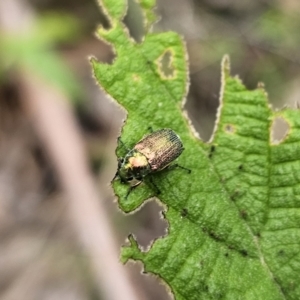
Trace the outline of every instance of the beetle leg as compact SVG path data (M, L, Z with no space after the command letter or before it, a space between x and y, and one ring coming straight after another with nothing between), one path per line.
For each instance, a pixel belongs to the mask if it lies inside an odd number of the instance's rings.
M137 187L142 183L142 180L133 185L129 187L129 188L125 197L125 199L127 199L129 195L132 191L133 190Z
M180 168L187 171L189 173L191 173L191 170L182 166L178 164L172 164L174 165L170 165L165 168L168 170L172 170L176 168Z
M129 187L129 188L125 197L125 199L127 199L129 195L136 186L133 186Z
M140 181L139 183L133 186L130 186L125 197L126 200L130 194L139 184L143 182L148 186L150 185L148 184L144 181ZM157 195L161 193L161 192L150 176L148 179L150 182L153 188L154 187L155 189L155 194ZM150 187L151 189L151 186Z
M152 178L150 177L149 176L149 180L154 187L155 187L156 191L156 195L160 194L161 192L157 186L154 182Z

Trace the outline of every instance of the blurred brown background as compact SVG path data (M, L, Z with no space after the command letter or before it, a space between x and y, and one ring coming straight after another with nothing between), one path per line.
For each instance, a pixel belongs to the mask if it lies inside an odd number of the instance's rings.
M127 235L133 231L142 247L147 247L153 239L165 233L166 224L160 217L161 207L153 201L147 203L137 214L125 216L119 211L109 184L116 170L116 159L114 151L125 113L98 88L92 77L88 57L92 55L105 62L112 62L113 54L110 48L95 38L93 33L98 24L108 26L95 1L21 0L0 0L0 299L119 299L110 292L128 284L132 290L121 299L135 299L128 295L132 292L136 299L170 299L165 288L152 277L140 275L141 265L132 263L120 269L112 261L117 258L119 246L123 244ZM264 82L273 107L280 107L287 103L293 107L300 98L300 2L296 0L261 1L205 0L158 0L157 14L162 18L154 27L155 31L175 30L184 36L189 54L191 81L186 108L195 127L206 142L209 138L213 128L218 101L220 85L220 62L225 52L231 56L232 74L238 74L248 88L255 88L259 81ZM141 14L138 6L131 0L125 21L133 38L139 42L143 35ZM107 231L109 238L104 234L107 223L113 227ZM116 245L115 250L110 251L109 244ZM116 276L124 269L126 273Z

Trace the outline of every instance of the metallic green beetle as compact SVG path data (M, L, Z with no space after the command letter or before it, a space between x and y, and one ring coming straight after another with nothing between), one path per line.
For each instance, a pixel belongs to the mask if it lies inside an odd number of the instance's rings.
M130 188L125 198L127 198L131 191L141 183L147 175L160 171L168 167L171 168L179 167L190 172L190 170L176 164L170 165L174 160L180 156L184 149L180 138L173 130L165 128L151 133L147 135L136 144L132 150L128 150L128 152L123 158L119 158L118 163L118 169L114 179L118 177L122 183L130 183ZM157 194L160 194L159 190L150 177L150 181L156 189Z

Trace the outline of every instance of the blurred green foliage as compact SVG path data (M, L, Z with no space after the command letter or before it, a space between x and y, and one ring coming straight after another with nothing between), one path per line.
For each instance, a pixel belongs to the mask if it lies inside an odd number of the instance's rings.
M68 66L64 62L62 58L55 49L56 46L66 43L70 44L80 37L81 31L80 24L77 19L70 15L52 12L42 15L38 17L35 23L30 30L16 34L7 35L3 34L0 35L0 80L4 80L6 74L11 70L21 68L34 73L55 86L67 95L68 98L76 102L81 99L83 93L80 84Z
M284 11L275 9L270 9L263 14L260 19L258 23L258 27L256 29L257 35L260 40L265 43L266 42L278 48L283 48L293 50L299 49L300 35L299 36L300 29L300 25L299 12L290 12L288 13Z

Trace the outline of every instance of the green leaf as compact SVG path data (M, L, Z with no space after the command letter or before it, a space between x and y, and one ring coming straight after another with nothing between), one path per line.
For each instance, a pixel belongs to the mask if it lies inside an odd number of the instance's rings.
M193 171L189 175L183 170L163 171L151 177L161 191L159 199L165 206L164 215L169 225L167 235L154 241L147 251L141 249L132 235L127 246L122 249L122 261L126 263L130 259L142 261L146 272L157 275L168 285L176 300L223 299L300 299L300 209L300 120L298 111L289 109L273 112L268 103L266 94L261 84L255 91L248 91L237 77L230 77L229 59L225 56L222 66L222 80L221 103L213 139L207 145L195 136L182 110L182 101L186 96L188 79L185 46L179 35L171 32L157 34L147 33L142 43L138 44L128 37L128 31L121 22L123 16L110 16L111 26L110 30L98 29L99 36L113 46L116 56L113 64L104 64L92 59L94 74L101 87L128 111L127 119L122 131L122 140L130 149L146 134L150 125L154 129L171 128L179 134L186 149L177 160L179 164ZM141 184L125 199L128 187L116 180L113 185L121 209L126 212L134 211L153 195L153 191L145 184ZM289 125L288 135L278 143L271 143L271 127L276 117L282 117ZM127 153L120 147L117 152L120 157ZM114 1L105 0L105 5L110 6ZM165 55L169 55L168 62L164 67Z
M139 2L143 11L145 22L144 20L145 25L145 29L149 29L157 19L157 18L153 10L155 6L155 0L139 0Z
M124 16L127 8L126 3L124 0L113 0L115 1L109 0L99 0L99 4L100 4L103 10L107 16L110 20L115 19L121 20Z

